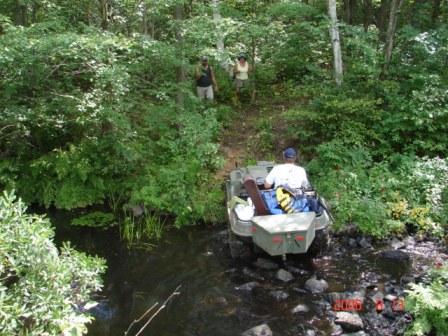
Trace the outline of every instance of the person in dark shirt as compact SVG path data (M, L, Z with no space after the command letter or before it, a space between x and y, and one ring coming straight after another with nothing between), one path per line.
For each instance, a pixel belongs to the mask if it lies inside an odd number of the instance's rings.
M212 100L214 99L214 91L216 92L218 91L218 87L216 82L214 73L212 67L208 63L208 57L204 55L201 59L201 63L196 67L195 74L196 83L197 89L198 98Z

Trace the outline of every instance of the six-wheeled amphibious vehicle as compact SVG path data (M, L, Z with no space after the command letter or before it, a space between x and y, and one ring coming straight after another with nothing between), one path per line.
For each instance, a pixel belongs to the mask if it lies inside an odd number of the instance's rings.
M328 232L332 219L324 200L312 189L302 190L295 190L291 198L303 205L303 209L286 211L281 208L281 204L275 201L276 189L264 189L264 181L267 175L274 166L274 162L261 161L255 165L233 170L230 174L230 179L226 181L226 188L227 208L229 223L229 245L232 258L245 257L255 249L260 248L273 257L281 255L284 259L289 254L305 254L316 255L327 247L329 236ZM272 205L272 198L276 204ZM314 207L308 206L313 203Z

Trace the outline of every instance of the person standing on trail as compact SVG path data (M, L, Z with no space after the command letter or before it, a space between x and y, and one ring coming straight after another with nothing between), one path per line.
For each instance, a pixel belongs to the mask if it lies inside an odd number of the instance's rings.
M287 148L283 153L284 163L274 166L274 167L267 176L265 180L264 186L267 190L273 187L286 186L293 189L306 188L310 186L307 176L306 171L301 167L295 164L297 159L297 155L296 151L292 148Z
M201 56L201 63L196 67L195 74L196 83L197 89L197 93L198 97L202 99L206 99L212 101L214 98L214 89L217 93L218 87L215 78L214 72L211 66L209 65L207 56Z
M247 58L245 54L241 53L238 57L237 62L235 63L233 71L235 80L235 85L237 98L239 99L239 95L242 87L246 87L248 82L249 76L249 72L251 68L250 64L247 62Z

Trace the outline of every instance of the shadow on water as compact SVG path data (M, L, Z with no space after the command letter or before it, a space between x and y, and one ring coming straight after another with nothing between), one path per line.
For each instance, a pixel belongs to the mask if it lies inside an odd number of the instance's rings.
M349 249L342 247L333 248L326 256L314 260L295 258L283 264L279 259L269 259L294 275L294 280L287 282L279 281L276 276L278 269L261 269L252 262L235 262L230 257L226 246L227 237L224 228L192 228L168 231L159 245L150 251L138 249L128 250L121 242L115 230L104 231L59 225L68 219L61 216L53 216L53 222L57 223L57 242L70 240L77 249L105 258L108 266L104 290L99 296L100 304L93 310L96 320L89 328L89 335L123 335L130 323L141 315L156 302L162 303L178 285L182 286L180 293L148 326L143 335L172 336L238 335L249 328L262 323L268 323L275 335L304 335L308 329L316 331L316 335L331 335L332 326L327 317L329 310L325 294L311 294L304 289L305 281L314 275L326 280L329 286L327 293L356 291L362 288L383 290L386 283L399 283L402 276L409 272L409 265L397 267L397 263L382 261L373 249ZM291 310L299 304L309 306L309 311L297 314ZM254 282L253 288L245 289L242 285ZM141 324L135 327L130 334L134 336Z

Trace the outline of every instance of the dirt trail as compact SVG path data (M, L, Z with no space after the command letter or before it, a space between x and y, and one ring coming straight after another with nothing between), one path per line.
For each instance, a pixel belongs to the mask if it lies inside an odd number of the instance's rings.
M231 170L235 169L236 163L239 166L244 166L248 158L267 159L263 157L258 157L260 150L256 150L253 145L249 145L255 141L258 134L257 123L261 118L272 117L285 111L285 104L276 104L272 105L267 108L266 102L255 105L244 105L236 110L236 116L232 123L222 131L221 140L220 151L224 158L225 162L224 167L215 173L216 179L221 181L227 177ZM284 130L285 125L278 121L282 118L275 118L276 121L273 126L273 130L274 134L282 134ZM281 139L275 139L277 140L273 147L280 148L284 146Z
M221 140L220 151L224 158L225 162L224 166L216 174L216 180L224 180L235 167L237 165L241 166L249 156L248 153L248 140L255 135L257 130L255 126L256 122L259 117L259 113L256 107L244 106L237 109L235 120L226 128L222 131Z

